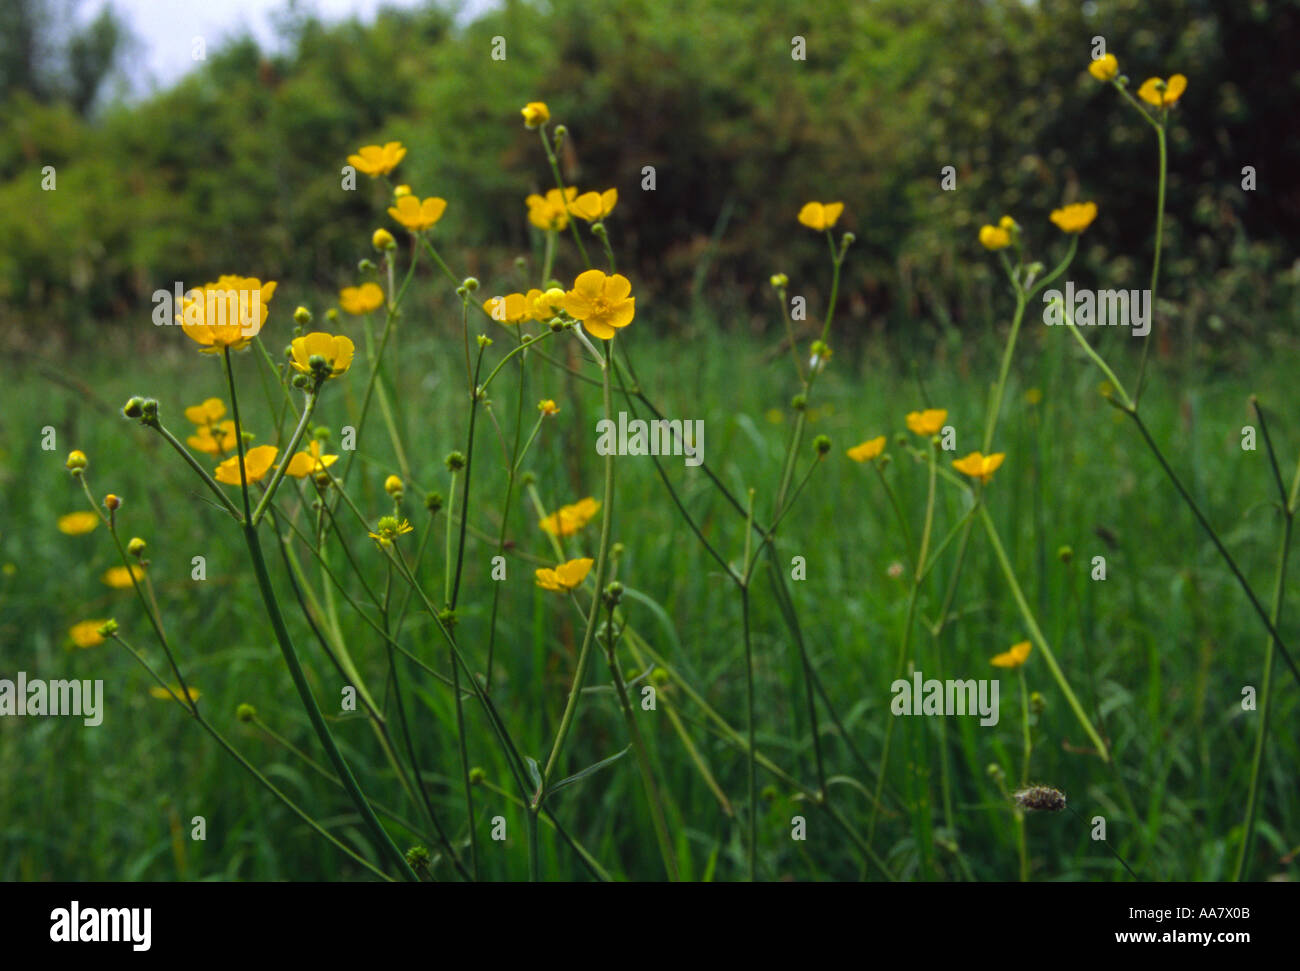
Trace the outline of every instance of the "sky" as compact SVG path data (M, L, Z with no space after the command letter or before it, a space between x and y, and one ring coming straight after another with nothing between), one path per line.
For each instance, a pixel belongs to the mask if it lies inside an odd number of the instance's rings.
M264 47L275 46L274 13L286 9L288 0L82 0L78 20L90 21L105 4L113 6L132 31L136 44L126 68L131 89L138 94L169 85L194 68L193 38L202 37L209 51L216 48L222 39L248 31ZM299 8L315 12L322 20L335 21L354 16L368 22L381 7L413 8L421 5L424 0L299 0ZM490 0L467 0L461 15L470 18L488 6Z

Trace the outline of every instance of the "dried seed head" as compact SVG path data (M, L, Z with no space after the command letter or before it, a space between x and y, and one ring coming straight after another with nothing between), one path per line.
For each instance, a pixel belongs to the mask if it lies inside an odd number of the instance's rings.
M1060 812L1066 808L1066 795L1058 789L1046 786L1030 786L1013 793L1012 798L1020 808L1030 811Z

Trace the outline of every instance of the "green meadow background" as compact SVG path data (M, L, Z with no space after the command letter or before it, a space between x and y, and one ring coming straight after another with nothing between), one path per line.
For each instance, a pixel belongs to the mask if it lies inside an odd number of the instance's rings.
M489 294L535 286L542 241L527 225L522 197L549 184L544 160L517 108L541 98L571 133L565 173L582 188L620 188L610 238L637 295L637 318L618 338L663 414L705 421L705 460L733 492L771 508L798 391L768 276L784 271L819 320L831 280L824 245L793 218L807 199L842 200L854 234L830 341L836 353L811 398L809 432L834 444L779 536L780 558L805 557L808 578L789 583L812 660L848 735L821 717L832 802L865 829L887 721L894 661L907 613L904 542L876 474L842 455L862 439L890 435L888 479L918 534L927 474L895 441L911 409L947 407L962 455L978 443L1013 304L995 260L975 242L979 225L1013 213L1035 257L1053 265L1065 248L1046 213L1063 201L1094 199L1101 209L1068 276L1079 286L1147 286L1155 199L1155 145L1144 123L1084 70L1096 34L1134 79L1184 72L1190 85L1171 121L1165 262L1143 420L1262 598L1272 592L1281 522L1267 451L1240 445L1258 395L1288 484L1300 451L1297 336L1295 71L1296 3L785 3L556 3L506 3L471 22L435 7L337 26L286 16L282 52L233 41L169 91L121 103L105 94L118 64L103 32L61 38L61 55L25 59L11 27L0 58L0 677L103 678L106 714L93 731L73 719L0 718L0 879L366 879L254 782L174 705L148 696L149 678L120 647L72 648L67 628L86 617L115 617L132 643L160 661L137 602L98 579L116 560L104 530L64 537L54 522L86 501L62 466L69 448L87 452L92 493L122 495L121 533L145 538L166 626L207 717L275 782L369 858L376 855L348 800L301 759L233 716L241 702L310 757L325 762L278 653L236 529L159 439L119 414L129 395L156 396L164 423L184 431L183 407L225 393L219 369L176 329L153 326L151 293L233 272L281 281L263 336L272 355L289 339L297 303L323 317L387 220L381 184L340 192L338 171L357 146L400 138L410 149L398 179L450 202L433 238L457 274L477 274ZM1243 593L1131 424L1101 397L1099 371L1031 305L1017 349L996 444L1008 456L986 495L1025 593L1085 708L1113 746L1114 766L1099 763L1036 650L1023 671L1047 704L1037 726L1031 778L1063 789L1084 820L1105 816L1109 842L1145 880L1222 880L1232 875L1259 715L1241 710L1242 687L1261 685L1266 636ZM988 660L1027 634L984 535L975 529L945 635L930 638L954 564L952 553L923 587L913 657L926 677L1001 678L1001 719L899 719L874 848L903 879L1014 880L1019 872L1013 816L986 769L995 762L1015 781L1021 760L1018 681ZM629 622L736 730L744 730L745 686L738 597L675 510L649 458L619 458L614 530ZM443 457L466 440L459 306L423 266L396 334L393 401L414 470L403 511L424 531L423 493L448 487ZM663 688L657 712L640 712L683 877L743 879L744 829L697 771L671 721L677 716L735 811L745 807L746 763L678 687ZM513 557L501 593L494 696L524 754L545 757L567 691L582 627ZM635 763L629 756L553 798L554 814L615 878L661 879L663 872ZM601 393L532 360L523 393L525 415L545 396L561 404L526 460L547 510L600 491L602 461L593 448ZM759 749L806 785L815 780L800 661L761 574L753 598ZM847 840L789 786L762 772L761 879L875 879ZM1294 879L1297 869L1297 685L1278 663L1250 879ZM505 763L476 705L466 704L484 876L526 878L524 822ZM448 691L406 665L402 680L417 752L441 816L465 838L454 711ZM480 422L471 525L493 541L469 540L461 631L471 656L482 655L504 484L495 433ZM1118 880L1128 875L1068 812L1026 819L1032 880ZM628 744L599 653L563 766L576 772ZM669 457L663 467L713 545L738 562L745 528L697 470ZM341 717L331 726L370 796L417 820L363 720ZM352 480L367 514L391 511L381 483L398 465L373 408ZM270 395L257 352L236 357L243 421L264 443L274 437ZM382 643L344 610L350 650L378 695L388 667ZM327 712L342 686L299 615L291 628ZM334 431L355 421L365 369L325 393L318 419ZM1118 328L1086 335L1131 385L1142 343ZM517 497L507 534L521 552L550 559L532 507ZM430 619L412 610L404 628L409 649L445 671L445 651ZM587 879L577 857L542 826L542 875ZM372 583L382 583L383 559L359 527L347 542ZM935 536L945 537L965 508L941 482ZM431 591L442 589L440 514L421 573ZM514 416L515 380L505 374L491 392L496 415ZM282 602L294 599L271 538L263 541ZM566 281L581 267L563 236L556 274ZM942 166L956 167L957 191L938 190ZM790 60L793 35L807 39L808 61ZM55 165L57 190L41 191L41 166ZM504 844L487 838L495 815L507 819ZM207 581L190 580L192 556L206 557ZM657 190L641 191L642 166L656 166ZM795 815L808 818L807 841L789 838ZM192 817L206 818L207 840L189 839ZM1289 604L1278 630L1300 642ZM494 36L507 38L507 60L490 59ZM338 326L365 347L357 317ZM1107 579L1089 578L1096 555L1106 557ZM395 827L402 848L425 840Z

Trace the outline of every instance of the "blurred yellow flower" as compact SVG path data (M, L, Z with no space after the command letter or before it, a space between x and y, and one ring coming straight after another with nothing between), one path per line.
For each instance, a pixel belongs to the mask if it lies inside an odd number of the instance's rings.
M396 199L396 205L388 209L389 214L398 222L414 233L430 228L440 220L447 205L446 200L438 197L430 197L420 201L413 194Z
M322 455L321 450L321 443L317 440L312 440L307 452L297 452L292 456L284 473L299 479L323 470L338 460L338 455Z
M236 450L236 427L233 420L228 419L211 426L203 426L196 429L195 434L187 437L186 441L192 448L209 455L216 457Z
M977 450L961 459L954 460L953 464L956 469L966 475L986 483L991 479L993 474L1001 465L1005 457L1005 453L996 453L986 456Z
M865 462L875 458L883 453L886 443L886 436L881 435L847 450L847 455L856 462Z
M570 202L569 209L572 214L588 222L601 221L611 213L617 202L618 196L617 189L613 188L600 192L591 191L578 196Z
M355 350L353 342L346 336L318 332L314 332L291 340L292 359L291 364L298 372L311 374L312 369L310 361L313 356L324 359L330 370L329 378L339 377L349 369Z
M1187 87L1187 78L1181 74L1175 74L1169 78L1167 82L1159 78L1149 78L1140 87L1138 94L1143 100L1157 107L1167 107L1177 102Z
M102 582L115 589L124 589L132 587L132 576L137 581L143 579L144 573L143 568L137 565L133 565L129 568L122 566L116 566L107 570L101 577Z
M581 584L589 572L594 562L593 558L580 558L558 565L555 569L541 568L536 570L536 584L544 589L560 592L572 590Z
M357 154L349 155L348 162L361 172L373 178L390 173L402 160L408 150L400 142L394 141L381 146L371 145L362 147Z
M408 184L402 184L395 187L394 192L394 199L399 198L403 196L410 195L412 191Z
M574 504L564 506L554 513L540 520L539 526L549 534L564 537L570 536L585 526L594 517L601 504L589 496Z
M939 433L943 427L948 413L946 409L927 409L923 411L908 413L906 417L907 427L914 433L921 436L931 436Z
M619 273L609 276L598 270L588 270L576 277L573 289L565 294L564 309L574 318L582 322L584 330L593 337L607 340L614 338L616 329L627 326L633 320L635 298L630 297L631 283Z
M551 416L559 413L560 410L553 399L544 399L538 403L538 409L544 416Z
M176 685L170 685L170 692L161 686L155 685L150 687L149 692L152 697L162 700L179 700L186 696L186 692ZM201 696L201 692L196 687L191 686L187 687L189 701L194 702Z
M396 248L396 243L394 238L390 232L386 229L381 227L375 230L372 235L372 247L380 252Z
M1052 211L1050 218L1053 223L1064 232L1077 234L1085 230L1094 220L1097 214L1097 205L1093 202L1071 204Z
M1105 82L1113 80L1119 73L1117 58L1112 54L1108 53L1097 59L1092 60L1088 66L1089 73L1098 81Z
M103 643L104 639L99 629L104 626L107 620L86 620L77 623L70 628L69 633L74 645L80 648L90 648Z
M195 425L207 425L217 421L225 415L226 409L222 400L218 398L209 398L199 405L187 407L184 411L185 417Z
M278 447L265 445L252 448L245 455L244 471L247 481L251 484L263 478L271 468L278 453ZM239 456L235 455L219 464L215 472L215 478L219 483L240 485Z
M529 305L523 293L513 293L505 296L496 296L485 301L483 305L484 310L496 321L508 324L517 324L530 318Z
M1017 668L1024 664L1030 653L1032 646L1028 640L1013 645L1008 651L995 655L990 662L995 666L1005 668Z
M532 194L526 197L529 221L540 230L565 230L568 226L569 220L568 205L577 197L577 188L568 186L562 195L559 189L551 189L544 195Z
M88 511L79 511L63 515L57 521L57 527L63 533L69 535L81 535L93 531L98 525L100 521L98 514Z
M979 230L979 241L986 249L993 251L1008 247L1012 242L1010 232L1006 229L986 224Z
M345 288L340 291L339 300L341 308L346 312L353 315L360 315L370 312L384 305L385 299L382 288L374 282L368 282L358 286Z
M798 222L805 226L820 231L826 230L834 226L844 207L840 202L832 203L808 202L801 209L798 215Z
M182 311L177 317L185 334L201 345L203 353L220 353L226 348L237 350L247 346L260 331L269 314L269 303L278 284L272 280L264 284L258 279L223 274L216 282L207 283L182 300Z
M526 127L531 130L536 129L550 120L550 114L547 105L542 102L529 102L521 111Z

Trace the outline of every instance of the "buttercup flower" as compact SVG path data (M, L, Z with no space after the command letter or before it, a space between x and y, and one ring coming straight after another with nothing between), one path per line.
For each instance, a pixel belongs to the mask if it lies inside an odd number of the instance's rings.
M533 225L542 230L563 230L568 227L569 217L568 205L577 197L577 187L567 187L562 195L559 189L549 189L545 195L531 194L525 200L528 210L528 218Z
M908 413L906 417L907 427L915 434L926 437L938 434L942 429L948 413L946 409L927 409L923 411Z
M217 424L197 428L194 434L187 437L186 442L193 448L208 455L219 457L236 450L236 427L234 421L229 419Z
M798 215L798 221L805 226L821 232L834 226L844 207L841 202L831 203L809 202L802 207Z
M321 443L317 440L312 440L308 452L297 452L292 456L284 473L299 479L315 473L320 472L337 461L338 455L322 455L321 450Z
M987 483L991 479L993 474L1001 465L1005 457L1005 453L997 453L986 456L977 450L961 459L954 460L953 464L956 469L964 474L973 478L979 478L981 482Z
M986 224L979 230L979 241L986 249L993 251L1008 247L1012 242L1010 232L1006 229Z
M368 282L358 286L345 288L340 291L339 298L340 305L345 312L354 315L360 315L370 312L384 305L385 298L382 288L374 282Z
M212 424L222 418L226 413L226 409L222 400L218 398L209 398L199 405L188 407L184 410L185 417L194 424L200 426Z
M617 202L618 196L617 189L612 188L599 193L594 191L581 194L570 202L569 211L574 215L588 222L600 221L607 217L612 211Z
M409 185L405 184L395 186L394 193L394 198L400 198L404 196L410 195L412 191Z
M265 445L252 448L245 455L244 467L246 479L250 484L261 480L271 468L279 449L274 446ZM219 464L215 472L215 478L219 483L240 485L239 456L235 455Z
M162 700L180 699L186 696L186 692L176 685L170 685L170 692L161 686L155 685L150 687L149 692L152 697ZM192 703L202 695L196 687L188 686L188 698Z
M573 289L565 293L564 308L572 317L582 322L584 330L593 337L609 340L615 336L615 329L627 326L633 318L635 298L630 297L631 283L619 273L608 277L602 270L588 270L576 277Z
M446 200L438 197L430 197L420 201L413 194L397 198L395 206L388 208L389 215L414 233L430 228L440 220L447 205Z
M99 517L96 513L87 511L80 511L62 515L57 522L58 529L63 533L69 535L81 535L90 532L96 528L100 521Z
M375 230L372 236L372 246L379 251L384 251L396 248L396 243L394 238L388 229L380 228Z
M406 519L399 519L394 516L384 516L379 519L374 532L369 532L369 536L374 539L382 546L391 545L392 541L399 536L413 531L413 528Z
M1050 218L1053 223L1065 233L1081 233L1093 222L1097 214L1097 207L1095 202L1070 204L1052 211Z
M278 284L272 280L264 284L258 278L246 278L224 274L216 282L204 284L182 300L182 312L177 317L186 335L201 345L202 353L220 353L226 348L237 350L247 346L260 331L269 313L269 303Z
M357 154L349 155L348 160L357 170L373 178L390 173L398 165L408 151L400 142L394 141L381 146L371 145L362 147Z
M589 572L594 562L593 558L580 558L558 565L555 569L541 568L536 570L536 584L545 589L560 592L565 592L576 588L581 584Z
M400 500L404 493L404 484L401 478L395 474L391 474L385 479L384 486L385 492L391 497L396 500Z
M79 450L73 450L68 453L65 466L69 471L80 472L86 468L88 464L87 458L83 451Z
M538 403L538 409L543 415L550 416L557 414L560 410L554 401L550 399L544 399Z
M592 498L587 497L574 504L564 506L554 513L543 518L539 524L542 529L550 534L565 537L572 535L585 526L594 516L600 507L600 503Z
M530 289L525 296L527 311L527 319L532 319L541 322L547 322L559 314L563 308L565 293L561 288L551 288L544 292L536 289Z
M143 579L144 572L142 567L134 565L130 567L116 566L107 570L101 577L102 582L115 589L124 589L132 587L132 576L137 581Z
M321 332L315 332L293 339L291 345L293 358L291 364L298 372L311 374L312 370L311 358L316 357L323 358L330 370L329 378L339 377L349 369L355 349L352 341L346 336L329 334Z
M1169 78L1167 82L1159 78L1149 78L1139 87L1138 95L1145 101L1157 107L1165 108L1177 102L1187 87L1187 78L1181 74L1175 74Z
M521 111L526 127L531 130L536 129L550 120L550 114L547 105L542 102L529 102Z
M886 436L882 435L867 441L847 450L847 455L856 462L865 462L875 458L883 453L886 443Z
M995 655L990 662L995 666L1003 668L1017 668L1024 664L1033 646L1028 640L1013 645L1008 651Z
M1113 80L1119 73L1118 61L1114 55L1108 53L1097 59L1092 60L1088 66L1089 73L1098 81L1105 82Z
M103 643L104 638L99 629L107 622L103 620L86 620L77 623L69 630L69 634L75 646L83 649L93 647Z
M523 293L513 293L505 296L499 296L493 297L484 302L483 309L496 321L508 324L517 324L530 318L529 305Z

